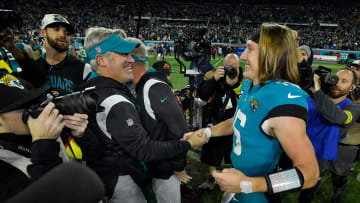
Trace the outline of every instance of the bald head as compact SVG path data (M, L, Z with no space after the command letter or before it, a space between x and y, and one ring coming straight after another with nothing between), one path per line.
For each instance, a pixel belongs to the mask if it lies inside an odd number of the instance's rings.
M231 54L227 54L224 60L223 64L224 66L229 65L230 65L236 68L239 68L239 58L236 54L232 53Z

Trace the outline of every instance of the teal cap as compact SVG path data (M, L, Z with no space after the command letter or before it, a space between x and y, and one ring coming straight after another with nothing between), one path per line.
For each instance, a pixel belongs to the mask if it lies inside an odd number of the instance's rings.
M109 51L110 51L122 54L126 54L132 52L135 48L139 46L139 43L126 41L125 39L121 38L119 33L115 33L115 34L111 36L102 42L98 44L93 47L88 51L87 52L88 57L91 59L95 59L95 56L99 54L103 54Z

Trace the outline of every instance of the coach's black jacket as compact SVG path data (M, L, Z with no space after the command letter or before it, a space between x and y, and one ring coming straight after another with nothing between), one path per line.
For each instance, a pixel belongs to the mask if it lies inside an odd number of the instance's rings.
M161 142L150 139L140 122L140 118L135 106L132 101L132 97L130 92L126 86L110 78L99 76L85 83L78 88L81 89L88 87L96 86L95 92L98 98L97 103L106 109L102 112L99 112L94 115L89 115L89 129L84 136L96 136L102 148L96 157L88 158L87 164L95 170L105 183L106 193L107 196L112 196L114 188L116 184L118 175L131 175L135 182L141 185L144 180L144 169L140 162L155 161L166 159L184 153L190 148L190 143L183 141L175 141Z
M180 107L173 92L171 85L169 82L161 72L153 72L154 70L150 69L140 80L136 86L137 102L140 106L140 117L144 127L152 139L161 141L178 140L182 138L185 132L189 130L183 112ZM146 163L151 173L152 177L158 178L167 179L172 175L174 171L180 171L184 170L186 162L186 153L183 154L175 158L165 160L148 162ZM176 153L178 149L174 148L172 153Z

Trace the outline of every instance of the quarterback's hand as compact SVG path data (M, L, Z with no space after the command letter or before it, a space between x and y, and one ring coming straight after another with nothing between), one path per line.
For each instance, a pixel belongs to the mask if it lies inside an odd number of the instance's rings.
M239 193L241 192L240 183L242 181L247 181L248 179L249 178L240 171L236 169L232 168L230 169L225 169L221 172L214 170L212 173L212 175L215 179L219 185L222 191L233 193Z
M192 133L186 141L188 141L190 143L191 147L201 146L206 143L206 136L204 132L204 129L200 129Z

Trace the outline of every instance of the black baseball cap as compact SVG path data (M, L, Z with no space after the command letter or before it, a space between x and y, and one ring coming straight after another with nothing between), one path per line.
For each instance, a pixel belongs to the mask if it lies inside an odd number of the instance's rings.
M0 104L0 113L12 111L18 109L23 108L29 103L34 100L38 98L46 92L48 91L49 87L35 88L29 83L23 80L19 79L14 76L10 74L0 74L0 93L1 97Z
M171 71L171 67L169 63L165 61L156 61L158 62L154 63L152 67L157 70L157 71L162 72L168 76L170 75Z

